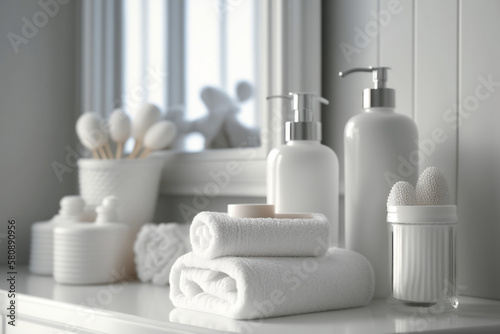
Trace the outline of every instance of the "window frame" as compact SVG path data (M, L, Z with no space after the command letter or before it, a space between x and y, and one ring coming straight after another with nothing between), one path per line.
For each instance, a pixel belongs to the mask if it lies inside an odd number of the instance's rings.
M260 2L258 6L260 21L258 34L261 51L258 56L259 69L256 85L256 108L261 114L261 147L250 148L206 150L202 152L182 152L168 151L156 152L155 156L164 158L165 162L160 189L161 195L228 196L240 196L261 197L266 196L266 164L267 156L271 149L283 143L283 123L290 118L288 102L277 99L268 102L265 96L282 94L291 91L314 91L321 92L321 78L319 74L321 67L321 36L320 32L321 6L320 0L295 1L277 0L255 0ZM105 5L109 1L89 0L83 2L82 19L83 44L82 49L82 73L93 73L92 77L83 75L82 92L82 112L89 110L112 110L113 103L116 99L116 81L119 76L116 69L117 54L109 55L113 48L107 47L106 39L113 38L118 26L116 10L121 10L118 0L108 0L114 5ZM109 92L100 96L87 93L90 86L93 92ZM110 64L114 64L113 71L98 71ZM229 181L222 180L222 174L230 176ZM182 0L170 0L178 5L182 5ZM169 29L172 24L179 26L179 22L169 22ZM173 84L167 84L170 90ZM175 56L182 58L182 53ZM101 31L100 37L95 33ZM101 10L100 15L94 15ZM169 75L169 80L175 80ZM178 79L175 86L179 85Z

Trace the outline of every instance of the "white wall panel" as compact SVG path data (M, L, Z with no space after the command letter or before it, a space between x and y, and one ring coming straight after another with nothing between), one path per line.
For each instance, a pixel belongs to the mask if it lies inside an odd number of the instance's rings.
M415 87L415 120L419 129L420 153L420 172L429 166L436 166L442 170L448 179L453 204L456 200L456 171L457 137L456 122L453 121L453 117L456 113L458 75L457 71L458 57L458 0L444 0L440 1L422 0L415 3L415 71L414 75Z
M415 2L410 0L403 0L399 1L391 0L380 0L380 6L379 10L380 14L381 31L380 36L380 66L386 66L392 68L389 72L389 79L387 83L388 87L396 89L396 112L412 117L414 112L413 107L414 102L413 99L414 44L413 37L414 15L413 7Z
M498 17L500 10L500 2L491 0L487 1L474 1L468 0L462 2L460 88L461 124L459 128L458 197L460 226L459 231L459 275L461 282L468 287L464 294L493 298L500 298L500 126L500 44L498 38L500 34L500 21Z

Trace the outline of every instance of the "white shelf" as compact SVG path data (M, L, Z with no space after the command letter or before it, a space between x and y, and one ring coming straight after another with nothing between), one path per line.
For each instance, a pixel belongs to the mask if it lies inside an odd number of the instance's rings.
M24 266L17 273L17 300L18 320L15 328L7 325L7 333L69 333L73 330L79 333L118 333L122 334L135 333L147 334L158 333L208 333L231 332L254 333L347 333L351 334L364 333L438 332L442 333L500 333L500 301L466 297L461 297L459 309L455 312L444 314L414 314L400 313L389 309L384 300L375 300L367 307L353 309L274 318L257 321L238 321L203 313L175 309L169 299L169 288L136 282L119 283L111 285L73 286L56 284L51 277L31 275ZM8 300L6 292L7 282L3 279L0 284L0 308L4 314ZM2 323L5 327L5 315Z

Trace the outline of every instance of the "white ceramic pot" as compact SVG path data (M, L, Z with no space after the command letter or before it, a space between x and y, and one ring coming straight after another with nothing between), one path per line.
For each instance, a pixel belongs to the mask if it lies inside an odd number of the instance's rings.
M88 205L96 206L100 205L103 199L108 196L116 196L120 201L119 215L121 220L129 222L135 222L138 224L151 221L153 217L155 209L160 181L161 171L165 162L164 159L151 157L144 159L123 159L115 160L81 159L78 161L80 194Z

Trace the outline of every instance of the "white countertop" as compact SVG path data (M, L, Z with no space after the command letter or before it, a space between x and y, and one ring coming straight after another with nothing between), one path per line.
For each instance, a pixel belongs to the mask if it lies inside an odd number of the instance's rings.
M369 306L361 308L266 319L258 321L239 321L204 313L175 309L169 298L169 288L165 286L155 286L134 281L108 285L74 286L57 284L51 277L31 275L25 267L18 270L17 281L17 324L15 328L5 324L5 316L2 317L4 333L118 333L122 334L135 333L147 334L152 333L211 333L226 332L259 333L343 333L347 334L420 332L459 333L477 333L500 333L500 301L466 297L460 297L460 305L457 311L451 313L437 314L401 313L388 308L384 300L374 300ZM4 278L0 284L0 306L3 314L8 301L6 291L7 283Z

